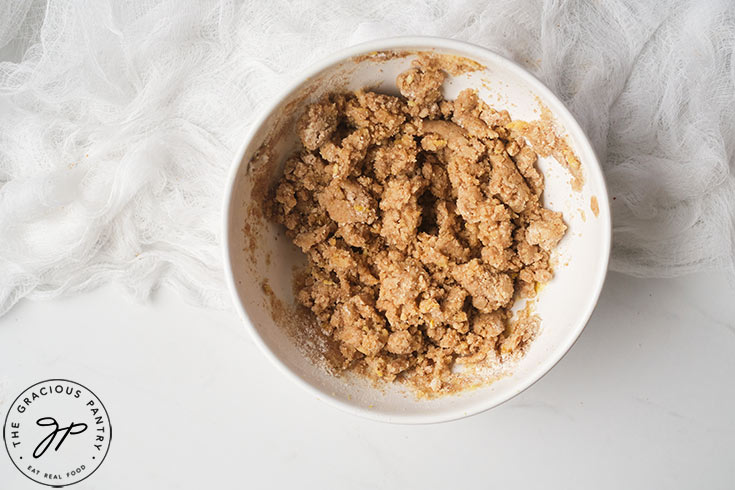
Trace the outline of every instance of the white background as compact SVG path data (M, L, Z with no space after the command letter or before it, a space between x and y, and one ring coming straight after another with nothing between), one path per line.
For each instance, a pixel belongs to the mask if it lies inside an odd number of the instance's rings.
M99 396L109 411L113 432L108 458L94 475L71 488L79 489L374 488L570 488L589 489L671 488L733 489L735 484L735 295L720 274L704 274L672 280L641 280L610 273L596 311L575 347L549 374L523 394L494 410L461 421L431 426L396 426L367 421L339 412L300 390L270 365L253 344L234 312L213 312L184 305L174 294L162 290L149 305L133 305L113 286L89 294L46 304L23 301L0 321L0 415L3 419L11 402L25 387L47 378L68 378L86 385ZM0 490L45 488L21 476L3 450L0 454Z

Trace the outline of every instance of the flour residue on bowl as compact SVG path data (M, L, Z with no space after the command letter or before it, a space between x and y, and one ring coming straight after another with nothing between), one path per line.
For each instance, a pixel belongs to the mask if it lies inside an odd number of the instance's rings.
M334 343L319 327L313 315L309 310L299 305L287 304L276 295L267 279L263 279L260 284L266 302L266 306L275 324L280 328L284 328L297 343L300 351L317 366L332 375L339 376L342 372L336 368L338 352Z

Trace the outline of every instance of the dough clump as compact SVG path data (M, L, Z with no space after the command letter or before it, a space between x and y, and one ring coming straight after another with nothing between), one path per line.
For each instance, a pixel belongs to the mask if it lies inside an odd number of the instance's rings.
M362 90L352 93L332 93L307 108L297 127L303 148L286 161L284 173L275 190L273 219L285 226L287 235L308 257L307 279L298 287L298 301L314 313L323 331L336 343L340 354L339 369L351 369L377 379L406 381L423 392L440 392L456 363L472 364L518 352L533 338L535 322L510 326L510 309L517 298L534 296L538 285L551 280L550 254L567 231L561 213L542 207L544 178L536 166L537 154L513 128L508 112L494 110L468 88L452 101L444 100L441 90L446 74L430 57L421 57L396 79L400 97Z

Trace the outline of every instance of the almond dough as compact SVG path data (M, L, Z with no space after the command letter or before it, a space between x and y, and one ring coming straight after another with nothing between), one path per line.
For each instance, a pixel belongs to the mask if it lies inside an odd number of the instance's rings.
M308 256L308 276L298 292L298 301L313 312L323 330L339 346L339 369L349 369L387 381L408 381L420 391L440 391L456 363L474 363L518 351L534 337L533 321L509 326L510 309L516 299L534 295L538 284L551 280L550 254L567 230L560 213L542 207L543 176L536 166L537 154L513 128L508 111L496 111L481 100L474 90L465 90L452 102L444 99L440 90L446 73L428 58L420 57L411 69L396 78L402 98L368 91L330 94L307 108L297 127L303 149L289 157L283 175L274 192L273 219L285 226L287 235Z

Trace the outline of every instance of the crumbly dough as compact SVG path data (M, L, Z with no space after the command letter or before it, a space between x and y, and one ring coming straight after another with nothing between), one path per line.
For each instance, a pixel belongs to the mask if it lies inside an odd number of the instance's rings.
M350 369L385 381L402 380L425 392L441 392L457 363L470 364L518 353L534 336L536 322L509 323L511 306L517 298L534 296L537 286L551 280L550 254L567 230L561 214L541 206L544 178L536 166L537 154L516 131L507 111L494 111L471 89L462 91L454 102L443 99L441 89L446 74L434 58L422 56L396 79L402 98L363 90L352 93L332 93L308 107L297 127L303 149L290 157L274 193L273 219L285 226L287 236L308 256L308 274L298 290L298 301L313 312L323 332L337 344L339 369Z

